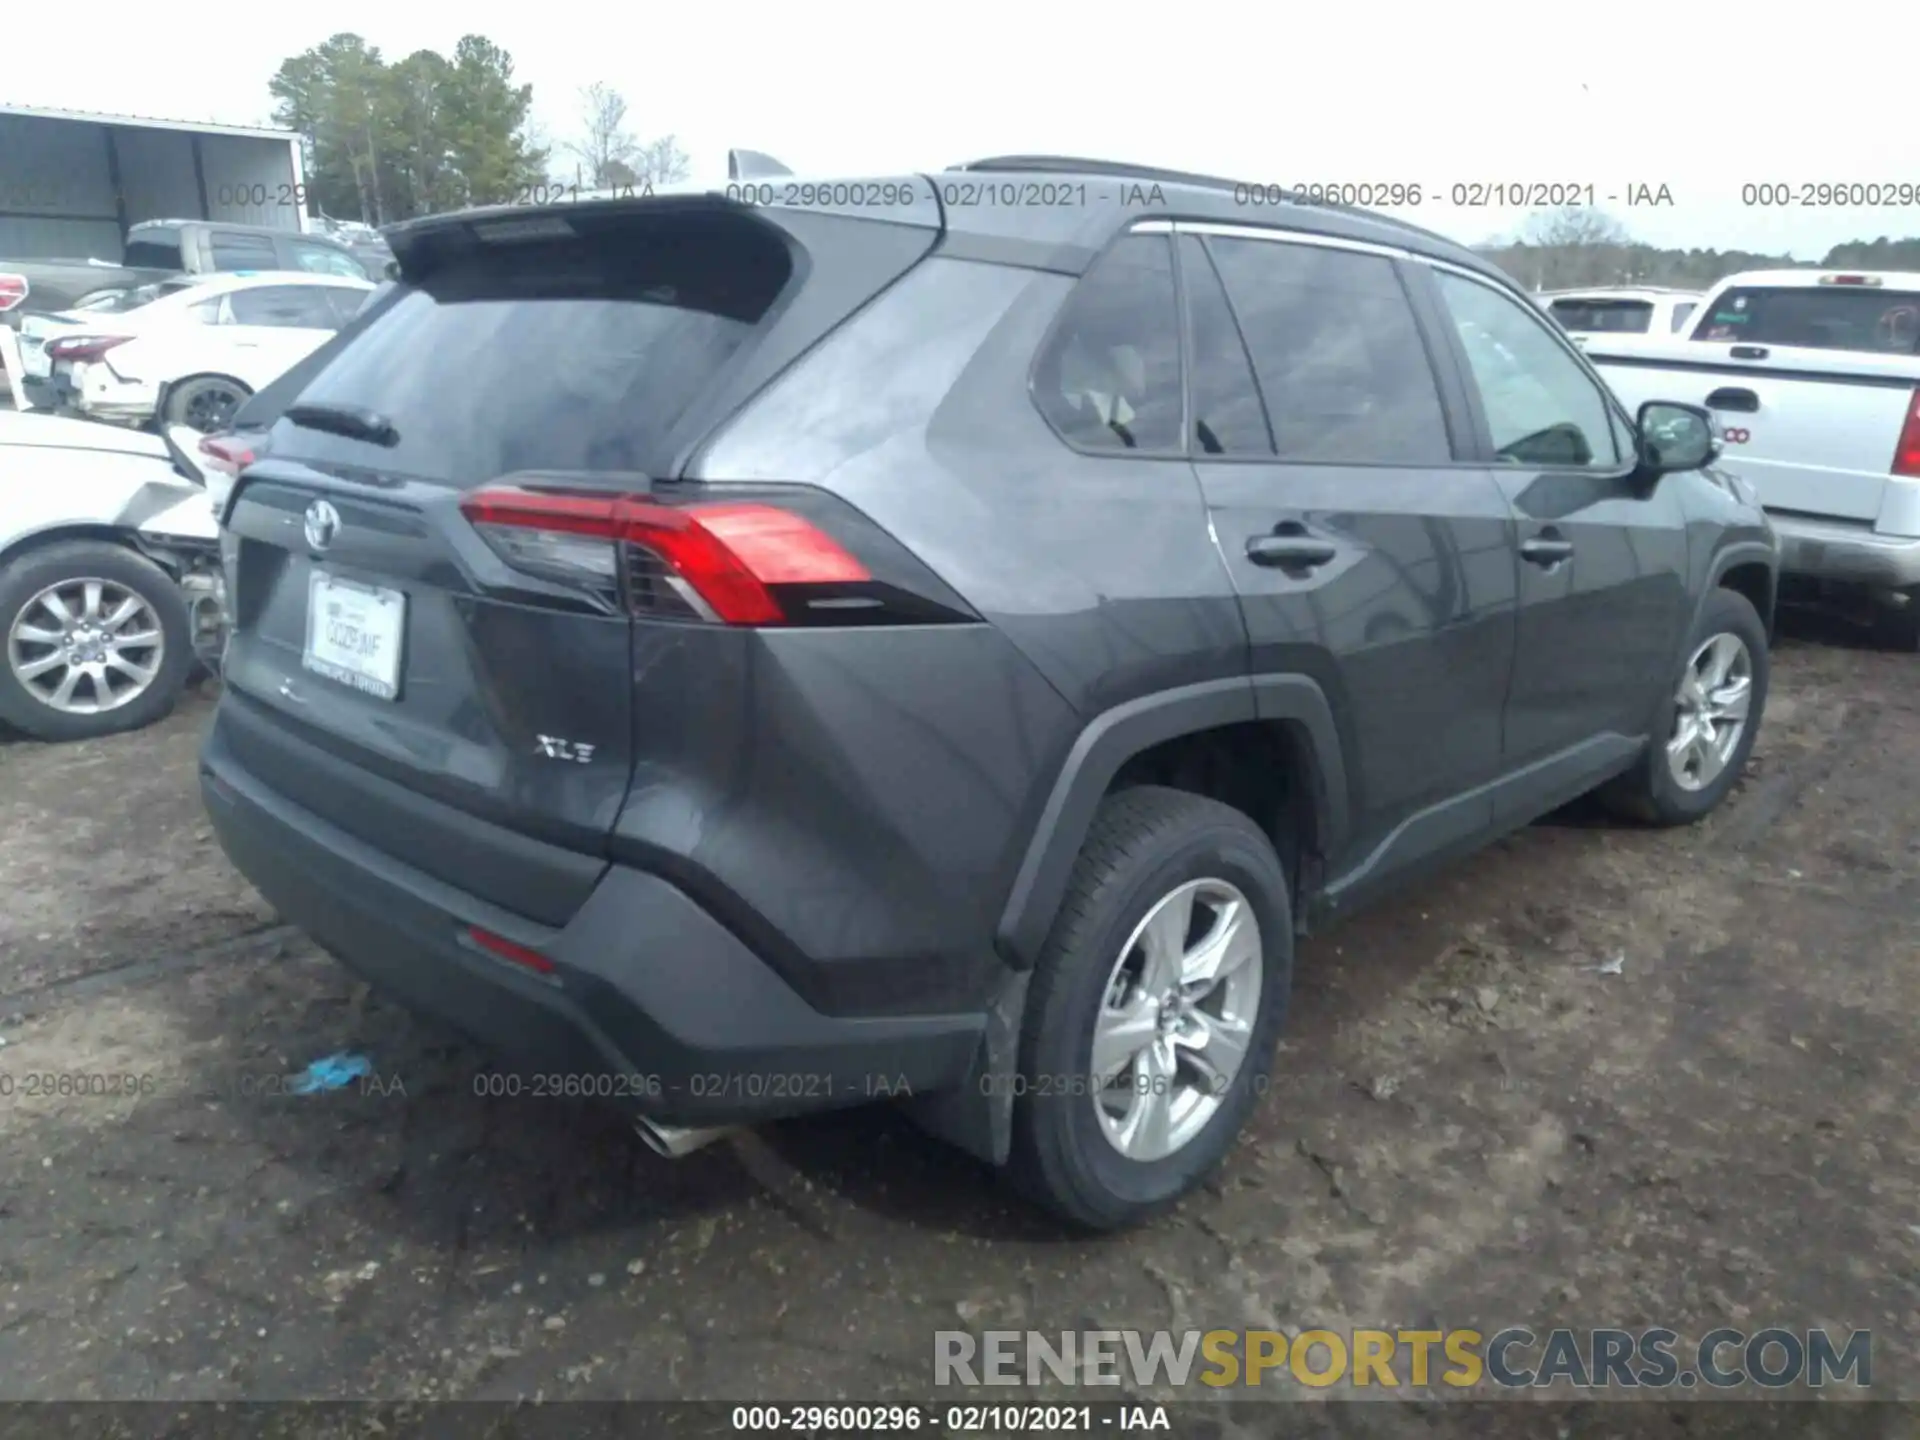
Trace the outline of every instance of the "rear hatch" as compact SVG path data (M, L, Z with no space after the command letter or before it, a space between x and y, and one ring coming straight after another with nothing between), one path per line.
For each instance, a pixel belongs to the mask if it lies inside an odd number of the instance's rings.
M469 846L432 822L442 807L578 855L601 856L632 775L638 593L659 578L632 571L606 524L641 524L704 436L777 372L917 262L939 236L931 190L891 221L752 209L701 196L439 217L396 233L401 281L360 316L279 415L238 480L225 521L233 618L221 727L234 756L267 785L410 864L546 923L563 923L599 871L563 866L543 877L473 864Z

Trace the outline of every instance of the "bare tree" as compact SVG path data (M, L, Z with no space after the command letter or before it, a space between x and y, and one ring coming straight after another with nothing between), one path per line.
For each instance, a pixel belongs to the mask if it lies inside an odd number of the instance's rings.
M635 160L641 148L627 125L628 104L622 94L604 82L596 82L582 90L582 136L565 147L578 158L585 172L585 178L593 187L604 187L623 182L612 173L617 166L630 175L636 169Z
M1603 212L1589 207L1570 206L1555 210L1534 212L1522 228L1522 237L1526 243L1539 247L1623 246L1631 243L1631 238L1624 226Z
M665 185L687 180L690 170L689 157L678 145L676 136L669 134L640 145L631 163L636 183Z

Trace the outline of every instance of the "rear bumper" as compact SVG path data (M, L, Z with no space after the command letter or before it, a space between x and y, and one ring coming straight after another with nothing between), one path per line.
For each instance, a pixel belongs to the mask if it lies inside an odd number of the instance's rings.
M950 1088L964 1079L984 1031L984 1015L837 1017L814 1010L730 932L677 888L638 869L611 865L574 917L560 929L541 926L396 861L268 788L237 763L216 722L201 753L201 791L226 855L279 912L352 970L488 1045L510 1061L521 1096L604 1097L665 1123L706 1125L759 1120ZM484 950L466 936L474 925L541 953L556 965L545 977Z
M1888 536L1878 533L1866 524L1772 513L1768 516L1780 542L1782 573L1889 589L1905 589L1920 584L1920 538Z

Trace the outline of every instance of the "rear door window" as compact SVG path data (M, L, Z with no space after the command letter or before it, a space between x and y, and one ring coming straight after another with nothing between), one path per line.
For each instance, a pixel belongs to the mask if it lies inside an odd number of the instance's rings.
M323 286L267 286L235 291L228 298L233 323L239 325L333 330L339 326Z
M1906 355L1920 354L1920 292L1890 290L1878 286L1824 285L1803 287L1735 288L1720 296L1700 318L1692 338L1701 340Z
M177 228L162 226L136 226L129 231L124 249L123 263L129 268L179 271L185 269L180 232Z
M1567 298L1552 301L1549 308L1554 318L1569 332L1618 334L1625 333L1650 333L1655 308L1649 301L1596 298Z
M1109 452L1167 452L1181 449L1182 408L1179 321L1169 235L1135 235L1122 240L1095 263L1070 293L1055 329L1035 368L1034 392L1041 411L1064 440L1079 449Z
M1291 463L1430 465L1451 463L1452 453L1436 381L1409 301L1389 259L1328 247L1268 240L1212 237L1207 242L1240 323L1271 421L1278 458Z
M1182 277L1186 293L1191 334L1191 393L1194 450L1203 455L1271 456L1275 453L1273 439L1245 344L1214 265L1197 237L1187 235L1179 241Z
M723 215L612 223L604 231L567 240L524 242L452 261L418 281L402 284L298 393L301 404L371 409L391 421L399 440L390 447L284 422L275 433L275 452L313 461L363 467L469 488L524 470L645 472L661 460L665 439L742 348L793 277L792 255L768 227Z
M254 270L273 270L279 267L272 240L266 236L236 231L214 230L209 238L214 270L222 272Z

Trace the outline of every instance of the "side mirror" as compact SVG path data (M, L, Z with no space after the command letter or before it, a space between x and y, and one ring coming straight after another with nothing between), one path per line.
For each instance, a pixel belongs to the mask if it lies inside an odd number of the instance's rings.
M1721 452L1720 441L1710 413L1701 407L1665 401L1649 401L1641 406L1637 415L1637 428L1641 443L1641 472L1650 480L1671 472L1703 468L1718 458Z

